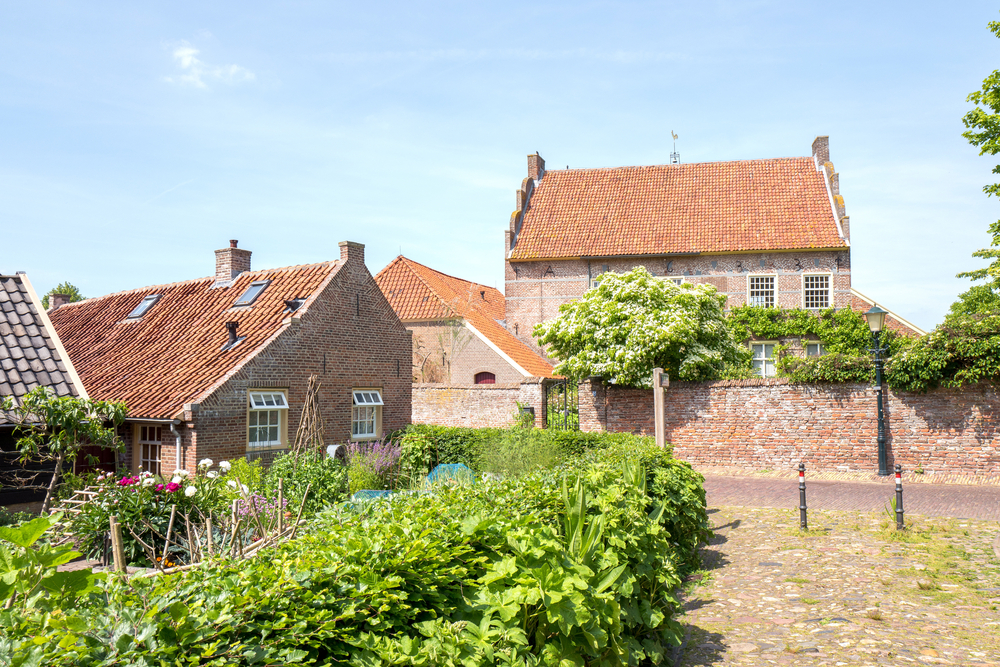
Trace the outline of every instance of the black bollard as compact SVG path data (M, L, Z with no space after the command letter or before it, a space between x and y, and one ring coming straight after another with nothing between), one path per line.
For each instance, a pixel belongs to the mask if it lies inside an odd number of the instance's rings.
M807 512L806 497L805 474L805 464L800 462L798 468L799 472L800 514L800 530L807 530Z
M902 470L900 464L896 464L894 469L895 471L896 493L896 506L895 510L896 516L896 530L902 530L905 528L904 523L904 517L901 476Z

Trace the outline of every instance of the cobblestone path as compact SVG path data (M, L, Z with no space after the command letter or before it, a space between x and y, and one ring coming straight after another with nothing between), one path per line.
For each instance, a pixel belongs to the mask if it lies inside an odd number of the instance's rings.
M1000 665L1000 561L992 546L1000 526L993 521L907 516L908 530L900 536L883 512L810 511L810 532L798 532L798 510L744 507L718 507L709 511L717 537L704 548L704 574L694 577L682 597L687 638L674 663L678 665L904 665L909 664Z

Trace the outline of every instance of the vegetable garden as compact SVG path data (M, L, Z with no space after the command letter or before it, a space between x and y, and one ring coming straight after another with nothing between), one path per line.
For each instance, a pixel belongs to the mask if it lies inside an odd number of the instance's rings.
M36 585L31 591L0 587L9 604L0 614L0 665L283 665L287 664L418 665L556 664L595 665L658 663L679 639L674 592L685 572L697 566L697 545L709 536L701 476L644 437L514 429L503 431L414 427L397 436L396 464L382 452L382 470L373 469L375 458L351 456L347 475L367 465L369 478L398 491L385 499L364 503L343 503L353 484L337 474L336 463L310 462L311 472L281 460L252 483L269 499L269 478L280 473L292 504L303 482L317 488L298 536L245 561L221 555L191 570L147 579L116 574L57 573L46 548L9 531L26 529L0 528L0 582L21 578L26 568L34 568ZM439 463L465 463L479 474L471 483L449 478L434 484L412 482ZM240 484L255 473L248 465Z

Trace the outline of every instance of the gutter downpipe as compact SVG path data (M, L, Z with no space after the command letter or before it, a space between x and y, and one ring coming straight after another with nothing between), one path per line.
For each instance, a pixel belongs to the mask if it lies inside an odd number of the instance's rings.
M171 433L176 437L175 446L175 456L179 464L176 468L186 470L186 449L182 443L182 436L176 427L182 422L178 419L174 419L170 421L169 426Z

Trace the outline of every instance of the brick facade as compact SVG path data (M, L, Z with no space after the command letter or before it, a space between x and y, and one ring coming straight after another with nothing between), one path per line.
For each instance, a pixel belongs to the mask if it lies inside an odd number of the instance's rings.
M543 426L545 412L544 397L544 381L540 378L529 378L522 382L487 385L473 385L413 384L413 407L412 422L418 424L435 424L447 426L480 427L502 427L513 423L519 403L534 408L536 426Z
M775 275L775 304L785 308L803 308L803 275L830 275L830 305L839 308L850 307L852 302L851 283L850 250L839 251L812 251L664 257L553 260L505 263L507 329L541 353L531 334L534 326L558 315L559 306L579 298L604 271L622 273L642 265L653 275L668 278L679 278L691 284L711 284L727 297L726 309L747 304L750 275Z
M698 464L754 468L786 468L803 461L813 470L870 471L877 469L877 413L874 387L862 384L826 385L795 385L783 379L674 383L666 392L666 438L679 458ZM885 391L889 465L900 464L909 472L921 467L926 473L1000 474L1000 449L995 440L1000 430L1000 393L995 386L981 385L959 389L940 389L924 394ZM608 387L588 381L580 383L580 429L652 434L654 430L652 390Z
M413 333L413 381L417 383L438 383L464 385L474 384L475 374L482 372L494 373L496 383L518 383L525 378L523 374L472 331L467 328L462 320L451 320L419 323L406 323L407 328Z

